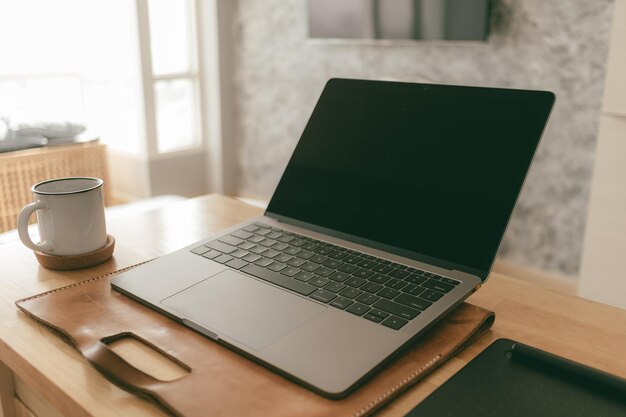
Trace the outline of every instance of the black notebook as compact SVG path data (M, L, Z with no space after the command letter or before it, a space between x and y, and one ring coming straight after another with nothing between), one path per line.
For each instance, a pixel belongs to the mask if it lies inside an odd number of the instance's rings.
M498 339L409 413L406 417L436 416L441 417L450 416L479 417L503 416L512 417L601 416L605 417L626 416L626 380L614 376L508 339Z

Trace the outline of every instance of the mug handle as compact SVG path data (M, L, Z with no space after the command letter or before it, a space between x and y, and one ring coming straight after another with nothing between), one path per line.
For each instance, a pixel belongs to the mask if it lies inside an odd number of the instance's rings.
M40 244L36 244L32 241L28 232L28 222L31 216L36 210L49 208L45 202L39 201L28 204L24 207L19 214L17 223L18 235L23 244L34 251L52 251L54 248L52 242L44 241Z

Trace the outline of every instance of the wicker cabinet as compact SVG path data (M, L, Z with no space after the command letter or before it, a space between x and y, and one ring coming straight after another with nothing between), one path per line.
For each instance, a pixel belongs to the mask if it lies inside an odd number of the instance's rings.
M0 233L15 228L17 216L22 207L32 201L31 187L36 183L47 179L74 176L85 176L102 178L105 182L105 204L108 204L109 186L107 166L106 145L93 141L94 142L47 147L6 153L0 153Z

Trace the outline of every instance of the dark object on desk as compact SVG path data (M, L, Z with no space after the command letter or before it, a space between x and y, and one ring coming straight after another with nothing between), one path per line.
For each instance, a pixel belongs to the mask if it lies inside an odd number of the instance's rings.
M626 416L626 380L514 341L506 339L498 339L483 352L408 414L407 417L433 416L443 417L448 416L482 417L499 416L513 417L518 416L528 417L559 416L575 417L580 416Z
M110 379L130 392L149 398L176 416L194 417L247 416L297 417L364 416L369 415L403 392L472 342L489 329L494 320L494 313L464 302L349 397L336 401L322 397L306 389L206 338L198 333L111 289L109 280L113 273L16 302L24 313L58 331L100 371ZM133 335L192 371L178 379L168 382L160 381L127 363L108 347L107 343Z

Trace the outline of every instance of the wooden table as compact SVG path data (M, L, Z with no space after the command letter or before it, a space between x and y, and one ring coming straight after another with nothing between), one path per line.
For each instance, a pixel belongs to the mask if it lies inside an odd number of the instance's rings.
M108 223L109 233L117 237L114 258L103 265L82 271L68 272L49 271L39 267L32 253L19 243L0 246L0 397L4 416L120 416L165 416L163 412L151 404L129 394L110 383L96 371L72 348L41 325L17 311L14 302L24 297L87 279L167 253L205 237L210 233L260 214L261 210L222 196L214 195L189 200ZM512 338L626 378L626 311L571 296L563 295L514 278L493 274L486 284L470 298L470 302L496 312L496 321L490 332L381 411L381 416L401 416L457 371L495 339L502 337Z

